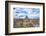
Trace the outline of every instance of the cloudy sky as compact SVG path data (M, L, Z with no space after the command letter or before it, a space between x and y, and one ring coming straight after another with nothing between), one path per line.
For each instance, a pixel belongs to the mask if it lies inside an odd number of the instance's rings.
M13 8L13 16L17 18L18 20L19 18L24 19L26 16L30 19L36 19L40 17L40 9L38 8L24 8L16 7L18 8Z

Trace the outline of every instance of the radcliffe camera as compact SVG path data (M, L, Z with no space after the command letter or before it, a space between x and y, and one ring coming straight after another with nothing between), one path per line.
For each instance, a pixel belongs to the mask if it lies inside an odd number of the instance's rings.
M25 8L15 7L17 8L13 8L13 19L14 23L13 21L14 25L14 28L20 28L33 27L39 27L39 21L40 9L38 8Z

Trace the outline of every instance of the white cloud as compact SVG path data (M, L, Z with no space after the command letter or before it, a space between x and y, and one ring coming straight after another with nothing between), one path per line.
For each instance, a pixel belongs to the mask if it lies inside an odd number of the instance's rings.
M21 8L16 8L14 11L14 16L17 18L26 18L24 17L28 16L28 18L39 18L40 15L39 10L35 9L33 12L32 8L30 9L25 8L19 9ZM18 12L20 13L15 13ZM36 10L37 10L37 11L36 12ZM25 12L27 13L24 13ZM17 15L17 16L16 17L16 15Z

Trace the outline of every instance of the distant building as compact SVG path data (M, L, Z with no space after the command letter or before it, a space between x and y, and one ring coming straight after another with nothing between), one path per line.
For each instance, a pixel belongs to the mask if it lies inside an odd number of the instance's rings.
M36 23L38 22L35 20L29 19L26 15L25 19L15 19L14 17L14 24L16 25L13 25L19 28L20 27L33 27L35 24ZM34 23L34 21L35 21L35 22Z

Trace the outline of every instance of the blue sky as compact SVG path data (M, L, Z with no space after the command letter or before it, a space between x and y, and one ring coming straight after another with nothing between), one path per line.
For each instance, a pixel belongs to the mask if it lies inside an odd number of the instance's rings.
M25 8L15 7L17 8L13 8L13 16L17 18L18 20L19 18L24 19L26 16L30 19L36 19L40 17L40 9L38 8Z

